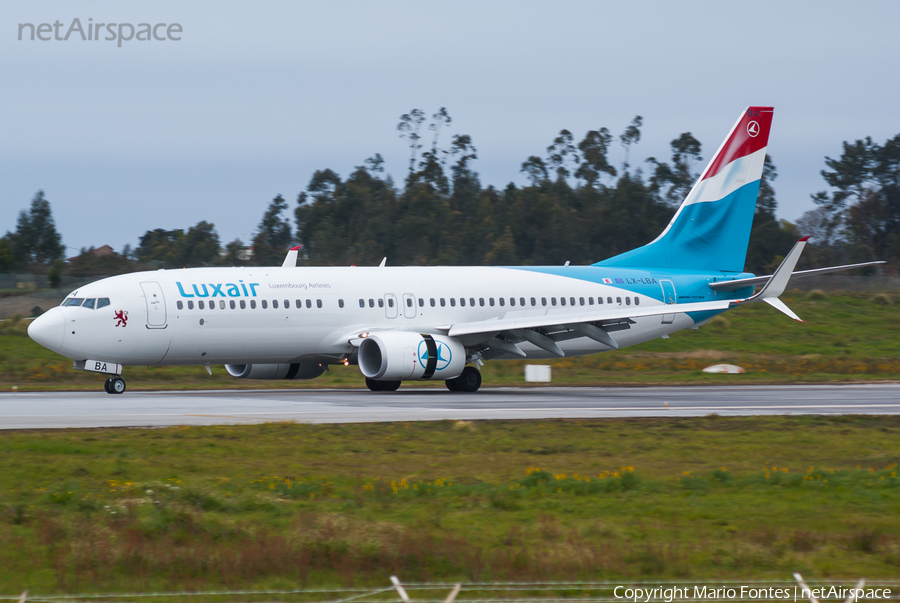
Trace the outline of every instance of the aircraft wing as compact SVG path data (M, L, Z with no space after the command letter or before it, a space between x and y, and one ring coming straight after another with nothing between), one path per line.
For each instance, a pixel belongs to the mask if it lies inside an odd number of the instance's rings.
M709 285L713 290L723 290L732 291L751 286L761 285L766 283L770 280L771 275L766 276L754 277L749 278L714 282ZM883 261L874 261L849 265L836 266L824 268L792 272L791 279L810 277L830 273L877 265L886 263Z
M633 322L633 318L668 315L679 313L725 310L735 304L738 300L717 301L637 307L595 308L587 311L551 312L541 315L523 315L504 318L455 324L439 328L452 337L462 337L471 342L479 342L490 348L501 352L524 357L525 355L515 344L527 341L557 356L565 356L555 341L582 336L588 337L616 350L618 345L609 333L627 327Z

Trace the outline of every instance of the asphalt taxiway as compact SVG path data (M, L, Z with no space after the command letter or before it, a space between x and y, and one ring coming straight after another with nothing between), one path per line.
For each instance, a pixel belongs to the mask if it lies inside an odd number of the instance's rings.
M455 393L440 389L401 388L398 392L371 392L360 390L262 390L127 392L121 395L109 395L103 392L0 393L0 429L65 428L231 424L283 421L322 423L441 420L704 416L714 413L724 416L752 415L843 414L900 415L900 384L870 384L866 385L815 385L617 388L487 388L473 394Z

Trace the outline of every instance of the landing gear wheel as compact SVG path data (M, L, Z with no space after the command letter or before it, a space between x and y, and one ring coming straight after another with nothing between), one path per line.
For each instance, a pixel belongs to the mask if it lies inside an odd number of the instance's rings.
M365 381L366 385L370 391L376 392L377 391L384 391L382 386L382 382L377 381L366 377Z
M109 380L108 392L112 394L122 394L126 389L126 384L124 379L120 377L114 377Z
M480 387L482 382L482 377L480 373L476 368L470 366L466 366L461 375L457 378L456 382L457 391L473 393L477 391Z
M110 388L110 383L112 379L113 378L107 378L104 383L104 389L106 393L111 394L113 393Z
M459 379L457 378L445 380L445 385L449 391L454 392L460 391L458 384Z
M383 381L381 383L382 387L382 391L389 391L393 392L398 390L401 384L401 381Z

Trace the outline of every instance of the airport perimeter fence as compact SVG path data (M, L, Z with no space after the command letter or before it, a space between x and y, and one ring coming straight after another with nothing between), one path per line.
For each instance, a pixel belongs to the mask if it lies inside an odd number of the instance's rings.
M48 275L42 274L20 273L0 274L0 293L26 294L51 289ZM60 276L60 285L55 291L68 291L90 282L104 278L103 276L83 277Z
M676 603L684 601L730 602L741 601L809 601L796 581L756 580L739 581L680 580L676 581L641 581L464 583L455 599L455 603ZM28 594L27 601L47 603L383 603L403 602L394 586L388 585L382 588L311 588L291 590L232 590L189 592L42 595L38 593ZM456 585L452 583L404 583L403 587L412 603L445 603ZM847 591L858 585L855 578L807 581L810 589L826 589L818 593L819 603L847 600ZM900 600L900 580L872 580L865 583L865 589L890 590L889 596L872 600ZM0 601L19 601L20 595L0 596Z

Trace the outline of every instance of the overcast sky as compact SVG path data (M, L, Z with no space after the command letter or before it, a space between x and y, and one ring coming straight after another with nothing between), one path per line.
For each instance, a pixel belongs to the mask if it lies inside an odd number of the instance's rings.
M385 157L387 171L401 183L409 152L395 130L399 116L415 107L431 114L444 105L454 120L446 135L470 133L479 152L475 168L485 184L523 183L519 165L531 154L541 154L562 127L580 139L587 130L606 126L617 136L637 113L645 118L641 142L632 152L633 167L651 155L669 161L669 141L687 130L702 142L706 161L746 105L772 105L776 108L769 149L780 175L775 183L780 217L792 220L813 207L808 195L824 188L820 174L825 156L839 157L842 141L870 136L879 143L900 132L899 2L491 2L451 2L2 2L0 19L0 233L15 229L16 215L43 188L70 253L88 246L135 244L146 229L186 228L203 219L214 223L223 243L238 237L248 243L270 199L280 193L294 203L316 169L332 168L344 177L377 151ZM83 41L76 33L66 41L18 40L19 23L63 23L62 36L75 17L83 23L181 24L181 41ZM610 158L619 165L624 155L617 145Z

